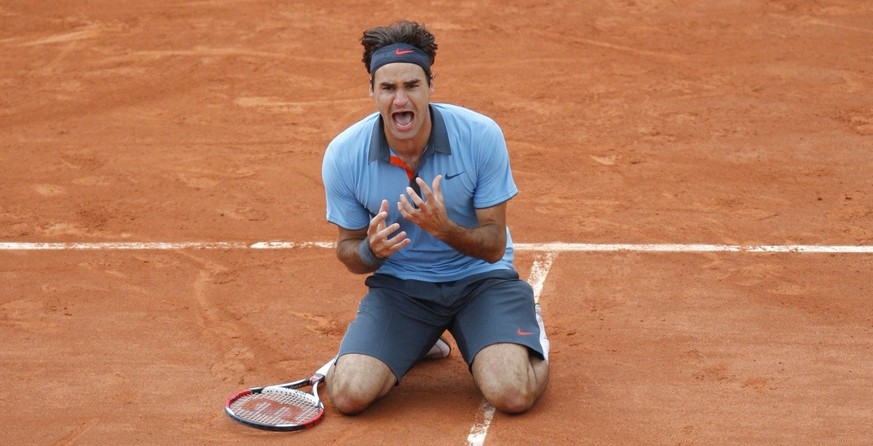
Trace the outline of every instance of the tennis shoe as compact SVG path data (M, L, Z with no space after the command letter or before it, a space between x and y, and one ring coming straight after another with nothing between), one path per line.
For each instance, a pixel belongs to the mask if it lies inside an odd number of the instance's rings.
M548 361L550 347L550 343L547 337L541 312L541 307L538 302L535 306L536 314L536 318L540 331L540 343L542 347L544 359L547 363Z
M424 359L442 359L448 357L451 351L451 347L443 337L440 337L435 343L430 350L424 357Z

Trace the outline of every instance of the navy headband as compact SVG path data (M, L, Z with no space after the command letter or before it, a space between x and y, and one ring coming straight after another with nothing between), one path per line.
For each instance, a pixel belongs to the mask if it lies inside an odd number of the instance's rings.
M420 66L429 77L430 73L430 56L420 49L414 46L403 43L396 43L381 48L375 51L371 58L369 69L369 73L372 75L381 67L387 64L394 63L411 63Z

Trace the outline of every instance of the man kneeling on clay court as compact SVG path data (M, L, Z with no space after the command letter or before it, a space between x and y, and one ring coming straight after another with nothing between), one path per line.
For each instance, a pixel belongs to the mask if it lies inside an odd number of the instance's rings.
M337 257L352 273L369 274L364 283L369 287L340 345L337 361L327 375L328 394L334 406L344 414L357 414L388 393L419 359L449 356L450 348L441 335L447 330L452 334L478 388L492 405L505 413L522 413L530 408L545 389L548 378L548 342L530 284L520 279L513 265L513 245L506 223L507 202L519 192L513 179L503 132L491 118L457 106L430 102L434 87L431 69L438 48L433 35L420 24L406 21L364 31L362 39L363 61L370 75L370 95L378 110L340 133L329 145L324 156L322 173L326 192L327 220L338 227Z

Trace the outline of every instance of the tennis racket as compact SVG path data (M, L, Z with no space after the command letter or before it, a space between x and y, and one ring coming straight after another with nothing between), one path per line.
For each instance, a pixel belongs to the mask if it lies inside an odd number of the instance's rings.
M251 388L237 393L226 400L225 411L230 418L247 426L260 429L276 431L293 431L306 429L312 427L321 420L324 414L324 406L318 395L318 385L325 379L325 375L336 358L328 362L314 373L311 377L284 384ZM303 386L312 386L311 393L300 390Z

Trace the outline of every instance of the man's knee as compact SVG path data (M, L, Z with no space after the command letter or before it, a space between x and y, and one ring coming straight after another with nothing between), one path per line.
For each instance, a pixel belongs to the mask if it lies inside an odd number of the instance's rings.
M330 399L334 407L341 413L345 415L355 415L361 413L369 407L375 399L367 395L363 395L358 392L350 391L346 388L335 388L339 386L330 385L329 390Z
M511 414L519 414L525 412L531 408L536 400L537 395L533 386L519 385L514 385L491 389L485 397L496 409L504 413Z
M531 359L526 347L512 344L497 344L483 349L477 356L474 362L473 369L474 378L484 397L497 409L504 413L515 414L523 413L531 408L544 390L547 382L548 364L538 359Z
M343 355L330 371L326 380L328 392L332 405L340 412L347 415L354 415L363 412L375 401L388 393L394 385L396 381L392 372L384 363L372 357L361 355Z
M375 399L361 388L353 384L354 380L349 377L346 373L333 371L327 378L327 389L332 404L340 413L348 415L354 415L363 412Z

